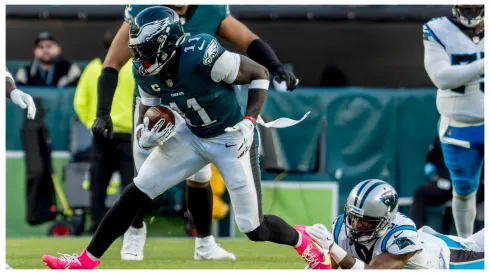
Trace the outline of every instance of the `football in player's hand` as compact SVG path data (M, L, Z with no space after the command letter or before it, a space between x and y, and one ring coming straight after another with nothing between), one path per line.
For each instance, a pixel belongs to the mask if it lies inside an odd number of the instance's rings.
M164 119L165 121L164 125L159 129L163 130L169 122L170 123L174 125L175 125L175 117L173 112L169 108L162 106L157 106L149 108L146 112L144 116L149 118L149 129L152 129L155 124L161 119Z

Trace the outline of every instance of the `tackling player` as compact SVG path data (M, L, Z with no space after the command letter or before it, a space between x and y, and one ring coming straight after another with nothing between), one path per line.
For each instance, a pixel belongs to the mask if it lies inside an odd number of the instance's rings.
M370 179L357 184L350 193L345 204L344 213L337 218L332 226L333 235L325 226L318 224L306 229L307 233L328 252L332 260L333 269L339 266L343 269L484 269L483 230L467 239L439 234L429 227L425 226L417 231L412 220L398 212L398 194L390 184L380 180Z
M173 9L179 14L186 33L191 35L206 33L214 36L215 34L231 42L252 59L265 66L274 75L285 81L289 90L294 90L298 84L298 80L293 73L286 70L268 44L253 33L244 25L229 14L228 5L173 5L168 7ZM130 21L141 11L150 6L140 5L128 5L125 11L125 21L121 26L110 48L104 63L104 68L99 79L98 92L98 106L97 117L92 129L94 136L111 136L113 130L110 112L113 97L117 83L119 69L130 59L130 52L128 48L129 28ZM217 245L211 233L212 215L212 191L209 182L211 178L211 166L207 166L187 179L186 197L188 210L192 213L197 233L195 252L194 258L198 260L221 260L225 259L234 260L235 256ZM134 220L131 227L125 234L121 254L122 260L142 260L146 236L146 228L143 222L143 211L141 211ZM133 141L133 156L137 172L150 152L142 149ZM139 108L141 101L139 91L135 85L133 106L135 127L139 117ZM254 129L255 134L251 152L251 158L257 158L259 142L258 137L258 130ZM255 174L254 177L260 178L260 174ZM167 88L161 87L163 93Z
M473 232L473 227L476 216L476 194L480 181L480 177L484 156L484 10L484 5L454 5L453 10L454 17L437 17L423 25L424 62L427 73L437 88L437 107L441 116L438 130L445 162L450 172L453 187L452 209L457 231L460 237L469 237Z
M249 150L253 144L255 123L263 105L269 85L269 74L266 68L246 57L225 50L213 36L206 34L189 36L185 35L178 16L173 10L165 7L150 7L139 13L131 23L129 44L133 57L135 79L142 98L140 117L136 129L139 145L143 148L155 148L143 164L136 178L123 192L119 200L104 217L91 242L80 256L64 255L58 258L48 255L43 255L43 260L51 269L92 269L100 264L100 258L114 241L127 230L139 208L150 204L153 199L211 162L221 171L231 199L238 229L253 241L266 241L292 246L314 269L327 269L331 267L322 251L304 231L304 226L291 227L279 217L272 215L262 215L259 191L254 175L257 171L257 159L251 158ZM168 105L185 119L185 123L168 124L165 128L163 119L150 128L148 118L142 119L149 107L163 104ZM238 105L232 84L249 84L247 109L244 118ZM165 87L173 92L161 92L161 87Z

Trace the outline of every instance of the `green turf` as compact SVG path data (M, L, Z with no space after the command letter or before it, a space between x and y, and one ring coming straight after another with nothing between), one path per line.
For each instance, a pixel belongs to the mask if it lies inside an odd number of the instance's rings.
M291 247L278 245L270 243L254 243L244 239L237 239L233 240L225 239L218 241L222 247L235 254L237 258L236 262L197 261L193 260L194 240L190 238L173 239L157 238L149 238L146 244L144 261L120 261L120 251L123 240L117 240L106 253L102 259L99 268L104 269L304 269L305 263ZM28 239L7 239L6 245L7 263L15 269L47 269L41 259L43 254L58 255L57 252L69 254L78 253L90 242L88 238L32 238Z

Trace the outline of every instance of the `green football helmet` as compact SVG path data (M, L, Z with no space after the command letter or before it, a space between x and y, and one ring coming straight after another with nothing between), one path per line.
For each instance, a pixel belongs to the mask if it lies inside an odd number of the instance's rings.
M133 63L136 67L141 75L145 76L158 74L163 67L169 62L176 53L178 48L184 41L185 36L182 24L180 23L179 16L171 8L160 6L153 6L145 9L138 14L131 23L130 28L129 46L133 59Z

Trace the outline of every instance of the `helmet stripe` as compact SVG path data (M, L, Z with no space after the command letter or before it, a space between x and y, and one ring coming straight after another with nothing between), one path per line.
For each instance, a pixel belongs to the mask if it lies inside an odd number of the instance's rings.
M362 200L361 200L359 208L362 208L364 203L365 202L367 197L368 197L369 193L377 187L383 184L385 184L385 182L383 181L378 180L378 181L372 184L367 190L364 194Z
M359 189L356 195L355 201L354 202L354 206L358 207L357 203L358 199L359 198L362 191L365 186L373 180L368 179L370 180L365 180L364 183Z

